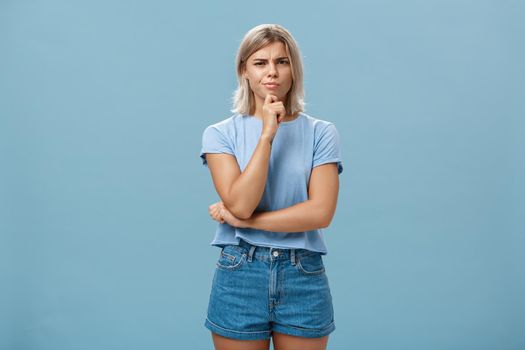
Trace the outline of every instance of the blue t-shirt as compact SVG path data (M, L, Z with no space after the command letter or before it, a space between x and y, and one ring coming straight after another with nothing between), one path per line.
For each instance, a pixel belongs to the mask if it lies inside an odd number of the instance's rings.
M331 162L337 163L339 175L343 170L338 133L334 123L314 118L302 112L294 120L280 123L272 144L267 180L262 198L255 211L273 211L289 207L308 200L308 185L312 167ZM264 121L253 116L236 114L228 118L209 126L203 131L201 153L202 163L207 167L205 153L226 153L234 155L242 173L248 164L260 138ZM322 229L300 232L274 232L249 228L237 228L225 223L219 223L211 246L238 245L240 238L254 245L268 247L305 249L327 254L327 250L323 235Z

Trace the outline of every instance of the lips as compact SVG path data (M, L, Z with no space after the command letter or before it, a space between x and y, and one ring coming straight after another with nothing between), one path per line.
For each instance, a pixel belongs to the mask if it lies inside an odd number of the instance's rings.
M274 89L276 88L279 87L279 84L275 83L264 83L266 84L262 84L265 85L267 88Z

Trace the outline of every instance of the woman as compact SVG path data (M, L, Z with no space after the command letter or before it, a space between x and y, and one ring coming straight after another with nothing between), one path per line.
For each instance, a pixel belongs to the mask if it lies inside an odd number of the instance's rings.
M335 328L332 299L322 256L327 253L322 230L330 224L336 209L339 184L338 176L343 170L340 153L338 133L333 123L312 117L304 113L302 60L296 42L288 31L280 25L267 24L254 27L245 36L237 53L236 64L239 86L234 95L234 115L207 127L203 132L201 155L203 164L209 168L215 188L221 200L208 208L212 218L220 222L211 245L221 247L212 284L205 326L211 331L215 349L268 349L273 336L274 349L325 349L329 335Z

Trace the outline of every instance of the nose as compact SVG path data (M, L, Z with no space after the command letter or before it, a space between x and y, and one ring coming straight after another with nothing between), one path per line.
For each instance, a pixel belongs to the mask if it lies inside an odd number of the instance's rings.
M278 71L277 71L275 63L272 63L272 61L269 65L269 70L268 75L272 76L276 76L278 73Z

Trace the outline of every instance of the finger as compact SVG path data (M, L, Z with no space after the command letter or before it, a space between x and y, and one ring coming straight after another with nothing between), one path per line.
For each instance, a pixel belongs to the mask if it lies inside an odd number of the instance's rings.
M285 111L285 106L281 104L277 104L279 105L272 105L272 109L276 111Z
M275 102L278 101L278 97L272 94L267 94L265 98L265 99L264 103L266 104L270 104Z
M282 108L277 108L276 111L278 116L282 121L286 115L286 111L284 107Z

